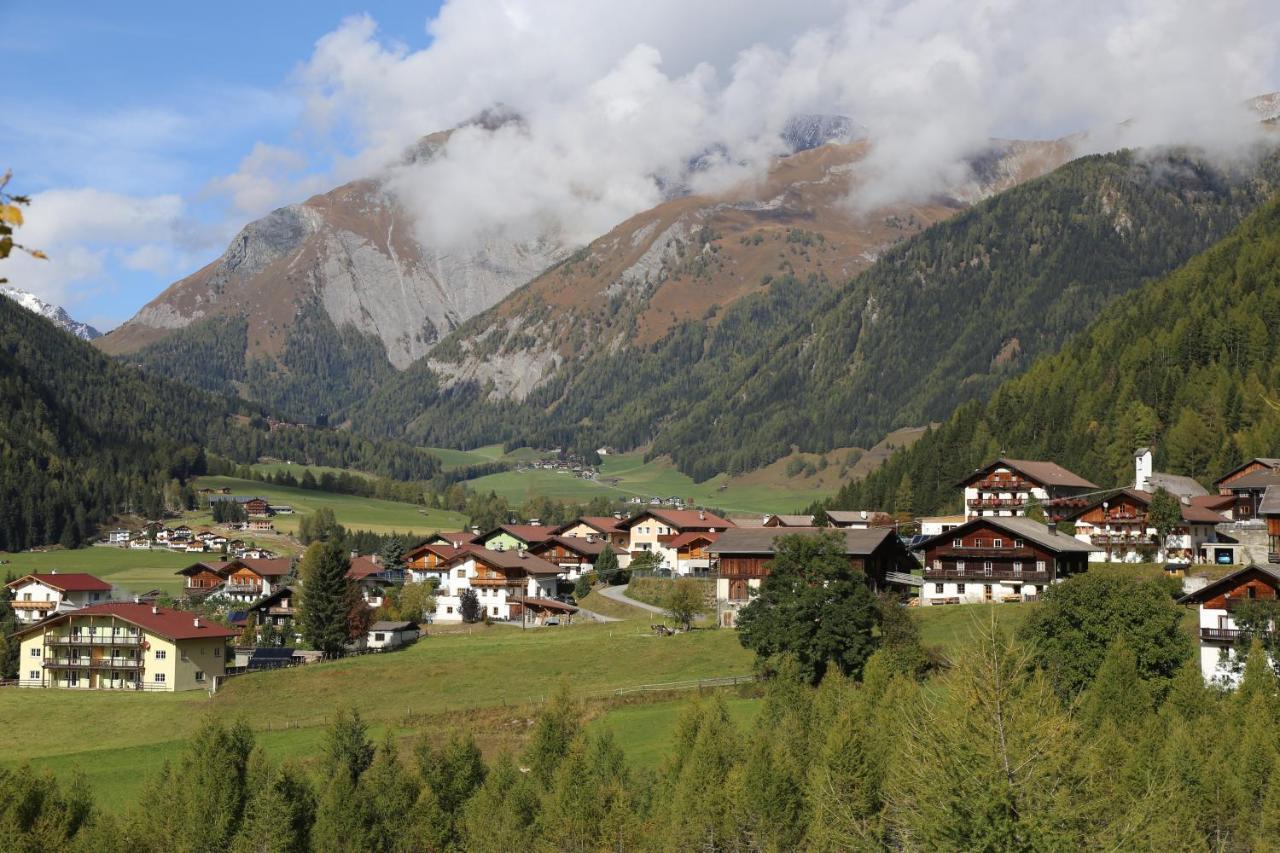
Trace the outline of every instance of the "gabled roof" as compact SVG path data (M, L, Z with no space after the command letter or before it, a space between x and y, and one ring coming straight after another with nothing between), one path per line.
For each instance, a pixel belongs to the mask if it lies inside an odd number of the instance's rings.
M212 572L224 577L230 573L226 568L237 561L200 561L177 571L176 574L183 575L194 574L206 571Z
M660 541L667 547L678 549L699 541L715 544L723 534L722 532L689 531L670 537L660 537ZM781 528L793 531L797 528Z
M1273 586L1280 590L1280 570L1267 565L1250 564L1218 579L1178 599L1178 603L1186 604L1191 603L1200 603L1214 597L1225 590L1233 588L1246 573L1257 572L1262 573L1264 580L1268 579Z
M708 550L713 553L722 554L771 555L775 552L775 543L778 538L793 535L816 535L821 534L836 535L844 540L845 553L850 556L868 556L888 541L897 538L894 530L887 528L858 529L844 528L774 528L732 528L721 533L718 539Z
M361 555L351 558L347 577L353 580L358 580L375 575L381 574L385 569L378 559L372 556Z
M1245 461L1215 481L1215 486L1221 486L1222 483L1245 468L1256 463L1263 465L1266 469L1273 469L1280 468L1280 458L1264 457L1255 457Z
M1087 553L1103 551L1099 547L1083 542L1069 534L1052 529L1044 523L1022 517L986 516L972 519L956 528L925 540L916 547L926 549L934 545L962 536L970 530L979 526L990 526L1008 533L1014 537L1029 541L1056 553Z
M23 576L7 584L7 588L15 588L31 581L35 581L63 592L98 591L111 591L111 585L95 576L85 573L65 573L51 572L49 573L34 573Z
M446 561L466 549L472 543L464 542L458 547L442 542L428 542L407 551L404 556L406 560L414 560L428 553L433 553Z
M874 510L827 510L826 515L833 524L840 525L845 525L865 522L869 525L891 526L894 522L893 517L886 512Z
M627 520L619 523L619 530L627 530L644 517L653 517L680 531L691 529L707 529L714 528L718 530L728 529L734 527L733 523L712 513L701 510L671 510L659 508L649 508L641 511Z
M621 520L612 516L582 516L560 529L567 529L578 524L583 524L589 526L602 533L612 533L621 532L620 529Z
M514 550L496 551L472 544L463 548L450 562L455 563L472 558L478 561L499 569L519 569L529 574L541 575L550 574L559 574L564 570L535 555L523 550Z
M519 524L503 524L475 538L471 541L484 542L500 533L505 533L520 541L530 545L550 538L559 532L560 527L541 525Z
M248 607L248 611L264 611L276 605L281 600L293 596L294 592L293 588L288 586L283 586L278 588L269 595L255 602Z
M1122 496L1126 496L1143 507L1148 507L1154 496L1152 492L1128 488L1124 488L1095 499L1082 509L1078 510L1067 516L1066 520L1075 520L1101 505L1104 501L1111 502ZM1183 522L1198 524L1218 524L1229 523L1230 520L1204 505L1195 503L1194 499L1188 503L1179 503Z
M1264 492L1263 496L1258 508L1258 515L1273 516L1280 515L1280 486L1268 486Z
M1231 508L1236 499L1234 495L1230 494L1225 495L1221 494L1210 494L1206 495L1195 496L1191 498L1191 504L1196 506L1215 511L1227 510Z
M421 548L425 545L437 543L445 544L464 543L475 541L477 535L469 531L437 531L425 540L424 544L417 547Z
M376 631L395 632L409 630L418 628L418 624L411 621L386 621L385 620L375 622L368 627L370 632Z
M812 515L790 514L772 514L764 522L765 526L800 527L810 527L814 526L814 520Z
M1002 457L976 470L962 481L961 486L992 472L996 468L1008 468L1021 474L1028 479L1045 486L1094 489L1099 487L1067 469L1053 462L1038 460L1021 460Z
M1247 489L1263 489L1272 485L1280 485L1280 471L1272 469L1264 469L1246 474L1223 486L1224 489L1232 490Z
M1147 479L1149 490L1153 491L1158 488L1162 488L1176 496L1189 498L1207 495L1207 491L1201 484L1191 477L1160 472L1154 472Z
M292 559L288 557L278 558L261 559L239 558L228 564L229 571L233 572L242 566L263 577L280 577L288 574L292 565Z
M80 616L114 616L150 632L172 640L235 637L239 632L214 623L193 612L154 607L152 605L128 602L110 602L86 607L73 612L56 616L20 630L14 635L24 635Z
M554 546L558 545L580 555L590 557L598 556L607 544L601 540L588 541L585 537L574 537L557 535L547 540L533 545L530 549L531 553L540 555Z

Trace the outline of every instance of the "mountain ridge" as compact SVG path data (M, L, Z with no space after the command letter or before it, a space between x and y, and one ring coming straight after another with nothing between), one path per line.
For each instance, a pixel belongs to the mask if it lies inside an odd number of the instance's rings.
M102 333L92 326L76 320L62 307L48 302L29 292L12 286L0 287L0 294L16 302L26 309L46 318L59 327L83 340L91 341L101 337Z

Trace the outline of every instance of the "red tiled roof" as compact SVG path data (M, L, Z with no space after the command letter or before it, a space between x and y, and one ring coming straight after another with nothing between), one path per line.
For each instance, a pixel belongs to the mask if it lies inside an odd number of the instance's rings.
M659 537L659 539L666 547L678 549L696 541L704 541L713 544L722 536L720 532L687 531L672 537Z
M570 527L577 523L585 524L605 533L620 532L620 528L621 520L611 516L583 516L565 527Z
M238 636L238 632L209 621L207 617L200 617L195 613L164 608L155 608L151 605L129 602L111 602L89 606L29 627L19 632L25 634L34 629L76 616L110 615L120 618L145 630L173 640L205 638L222 638ZM195 626L198 618L199 626Z
M479 561L496 568L509 569L520 569L529 574L559 574L564 570L537 556L524 551L512 550L499 551L487 549L477 545L471 545L463 548L455 558L454 562L472 556Z
M557 533L560 528L546 525L509 524L499 526L498 530L503 531L527 543L541 542L547 540Z
M382 565L372 556L361 555L350 559L350 567L347 574L348 578L358 580L381 573L384 569Z
M434 544L436 539L448 543L460 542L465 543L475 541L476 534L469 531L438 531L430 537L425 544Z
M1224 509L1229 509L1235 502L1235 496L1231 494L1224 495L1220 494L1195 496L1191 498L1191 504L1197 506L1216 511L1220 511Z
M8 584L8 587L13 588L28 580L33 579L47 586L66 592L91 591L107 591L111 590L111 585L92 575L85 573L33 573L22 577Z
M288 574L292 564L292 559L288 557L281 558L259 559L237 559L231 564L244 566L262 577L280 577Z
M530 548L530 553L541 554L558 544L576 553L586 556L595 556L601 553L607 543L601 540L588 541L585 537L557 536L536 544Z
M647 509L619 524L619 529L628 529L641 519L650 516L665 522L670 526L682 531L713 528L720 530L735 527L733 523L712 513L698 510L681 510Z

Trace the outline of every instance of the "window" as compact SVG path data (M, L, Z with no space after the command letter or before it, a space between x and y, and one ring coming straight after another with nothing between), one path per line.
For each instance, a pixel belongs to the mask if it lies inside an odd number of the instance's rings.
M166 683L166 673L156 673L154 679L156 683Z
M965 561L957 561L955 565L957 573L962 574L965 572Z
M998 538L993 540L993 547L998 549L1003 547L1003 540Z
M460 578L465 578L465 568L460 568L456 570L455 577Z
M1021 574L1023 565L1021 561L1015 561L1012 565L1012 569L1015 574Z
M979 548L984 548L985 540L981 538L976 538L974 542L974 547Z
M983 568L984 574L989 575L992 573L993 566L991 561L984 561Z
M983 595L985 600L991 600L993 593L993 586L990 584L984 584L983 589Z
M195 676L195 680L198 684L205 680L205 673L202 671L196 671Z
M27 593L23 593L23 600L26 601L31 601L32 599L32 594L28 592Z
M942 561L939 559L935 559L933 563L933 567L934 571L942 571Z
M957 583L957 593L962 595L965 594L966 588L966 583Z
M33 680L38 680L40 677L39 671L29 671L29 678Z
M492 615L494 616L498 616L499 614L499 608L497 607L493 607L492 610Z
M222 657L222 651L221 647L215 647L213 651L214 657Z
M155 660L162 660L166 659L167 655L167 651L165 650L159 649L155 651Z
M963 539L959 538L955 538L953 541L953 547L963 547Z
M31 650L31 657L40 657L40 649L37 647L33 647Z
M451 606L446 606L446 611L448 614L452 614L454 612L454 608Z
M386 636L382 633L374 633L374 642L383 642Z
M944 593L944 583L935 583L934 588L935 594L940 595Z
M1014 548L1023 548L1023 539L1014 539Z
M1046 565L1045 561L1036 561L1036 572L1044 572L1046 569Z

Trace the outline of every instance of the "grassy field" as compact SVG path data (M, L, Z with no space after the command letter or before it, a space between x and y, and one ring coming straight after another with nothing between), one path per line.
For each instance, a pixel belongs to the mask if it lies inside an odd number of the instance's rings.
M292 515L279 515L272 518L276 528L287 533L296 533L302 515L313 512L321 507L331 507L339 523L349 528L370 530L376 532L408 532L425 535L438 530L455 530L464 526L465 517L458 513L427 509L412 504L265 484L255 481L220 476L198 478L197 487L229 487L234 494L263 496L271 503L290 504L296 512ZM209 524L210 514L205 512L193 515L188 524Z
M562 676L570 676L575 694L584 698L604 696L617 688L750 673L752 660L731 631L700 631L673 637L655 637L636 622L524 631L505 625L431 635L405 651L234 678L212 699L201 691L179 694L127 694L0 689L0 718L5 721L8 746L0 762L11 764L26 761L61 773L79 765L94 790L122 803L135 796L149 769L181 749L182 742L207 711L229 720L242 717L261 733L267 748L281 755L312 752L328 717L339 707L356 707L371 722L406 732L440 732L487 712L527 720L530 704L542 701Z
M912 608L912 612L920 624L922 642L927 646L937 646L949 655L953 655L970 643L976 628L987 625L993 617L1004 632L1015 633L1038 604L1032 602L1012 603L955 605Z
M630 705L612 709L591 721L588 730L609 730L633 766L657 769L668 754L678 720L693 699L685 698L676 700ZM725 700L730 717L740 732L745 732L759 710L761 700L727 694Z
M170 552L161 550L143 551L110 547L90 547L81 549L67 550L58 549L45 552L0 553L4 572L16 575L32 572L87 572L136 593L141 593L157 588L173 594L182 588L182 579L174 573L199 559L200 555Z

